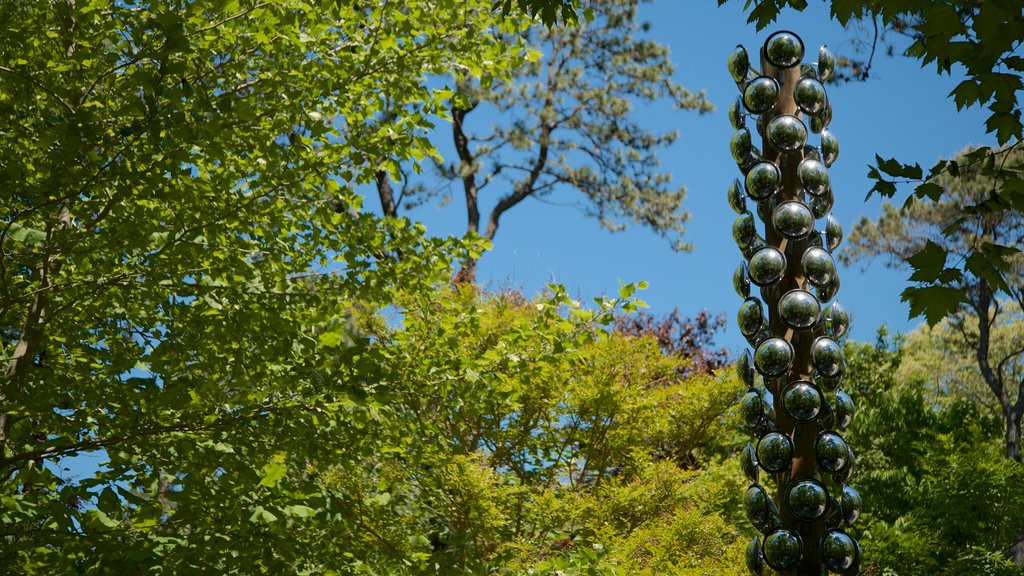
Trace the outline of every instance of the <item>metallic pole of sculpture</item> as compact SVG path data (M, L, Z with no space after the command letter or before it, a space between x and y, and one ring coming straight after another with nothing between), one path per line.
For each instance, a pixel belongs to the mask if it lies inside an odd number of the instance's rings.
M728 201L738 215L732 233L745 258L734 275L735 290L744 299L736 318L741 332L750 344L736 365L748 391L741 400L742 418L755 438L742 449L739 462L750 483L743 502L748 517L761 534L751 541L746 554L747 568L757 576L769 571L793 575L859 574L862 554L861 546L843 530L859 518L862 498L848 483L856 456L840 435L853 418L854 402L841 388L846 369L840 342L849 327L849 315L835 297L840 285L831 253L843 239L840 225L830 213L834 198L827 170L838 157L838 142L828 128L833 113L823 84L834 72L834 57L823 45L816 65L801 64L805 45L794 33L782 31L770 35L761 51L760 72L754 69L745 48L738 46L728 58L729 71L742 93L728 112L735 133L729 147L744 177L729 186ZM762 149L755 148L747 123L748 114L762 138ZM819 136L818 148L808 144L809 132ZM762 482L767 478L776 487L773 496ZM765 225L760 235L755 213ZM760 298L751 294L752 285L760 290ZM823 220L824 230L817 230L816 220Z

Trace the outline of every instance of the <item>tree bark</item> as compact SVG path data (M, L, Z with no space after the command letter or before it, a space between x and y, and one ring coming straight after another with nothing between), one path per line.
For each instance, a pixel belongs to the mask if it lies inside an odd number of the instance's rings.
M478 203L478 194L479 190L476 180L475 158L469 147L469 140L464 129L464 120L467 114L475 108L476 103L467 108L461 108L453 106L452 112L453 124L453 139L455 148L460 160L459 172L462 179L467 212L467 234L477 234L479 230L480 215ZM460 269L452 280L456 283L472 283L476 281L477 258L467 257L460 265Z

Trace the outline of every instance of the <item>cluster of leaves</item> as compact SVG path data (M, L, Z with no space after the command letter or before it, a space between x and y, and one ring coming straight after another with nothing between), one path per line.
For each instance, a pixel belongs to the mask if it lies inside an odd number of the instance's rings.
M981 574L1020 575L1023 569L1010 561L1024 524L1017 488L1024 479L1024 467L1001 454L1001 419L965 393L963 387L937 381L931 367L949 354L961 365L970 361L954 348L928 347L919 333L894 342L881 331L877 344L848 343L846 349L854 395L858 402L858 414L849 432L852 445L861 447L857 452L858 469L853 481L865 498L865 511L858 525L868 558L865 574Z
M318 462L316 474L342 484L360 483L361 488L346 488L359 534L370 534L349 551L381 573L504 574L613 574L715 573L731 564L707 547L732 547L731 559L739 556L740 535L719 516L727 494L721 482L701 476L697 469L720 459L733 429L730 414L739 383L706 374L683 378L684 358L662 354L653 336L628 336L597 327L612 324L614 309L631 308L632 285L623 286L619 300L601 300L598 312L577 309L560 289L532 302L515 293L486 296L466 284L454 289L404 299L400 329L378 319L365 325L372 362L381 368L378 384L401 434L376 458L351 467ZM360 510L359 501L376 503L373 510ZM675 541L685 535L694 546Z

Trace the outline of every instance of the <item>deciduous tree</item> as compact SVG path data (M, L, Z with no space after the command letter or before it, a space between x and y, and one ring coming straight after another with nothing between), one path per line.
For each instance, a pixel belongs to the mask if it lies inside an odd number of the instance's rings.
M634 107L650 103L703 112L713 108L702 93L691 93L671 79L675 69L666 47L644 36L648 25L637 18L638 0L609 0L588 5L585 17L574 23L531 27L523 34L524 43L537 51L535 60L512 71L507 80L476 77L454 69L456 91L450 101L455 160L438 164L437 180L406 177L398 193L384 170L378 175L377 188L385 214L396 215L404 203L415 205L451 185L458 187L465 201L467 232L492 241L508 211L530 198L572 203L570 190L579 193L578 208L610 230L620 230L629 222L637 222L670 239L677 250L690 249L681 238L688 215L681 209L684 192L658 164L658 152L673 142L677 134L651 131L632 116ZM385 127L407 116L400 101L381 119ZM475 277L475 259L468 259L461 274L467 280ZM403 172L396 163L386 158L381 162L395 174Z

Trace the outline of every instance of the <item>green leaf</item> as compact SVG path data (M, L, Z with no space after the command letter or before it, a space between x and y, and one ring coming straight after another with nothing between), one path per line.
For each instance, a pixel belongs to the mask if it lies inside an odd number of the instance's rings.
M944 269L947 256L946 250L941 246L929 240L924 248L908 258L907 262L915 270L909 280L921 282L931 282L936 280Z
M24 226L16 222L11 222L7 228L7 237L16 242L32 246L37 246L41 245L45 242L46 236L45 232Z
M260 485L273 488L278 484L280 480L284 478L287 473L286 454L282 452L277 452L272 458L262 469Z
M260 505L251 508L252 513L249 518L249 521L254 523L259 522L270 524L278 520L278 517Z
M968 300L963 290L945 286L929 286L925 287L909 287L904 290L901 296L901 300L910 304L909 319L924 315L930 327L934 326L945 317L956 312L959 306Z

